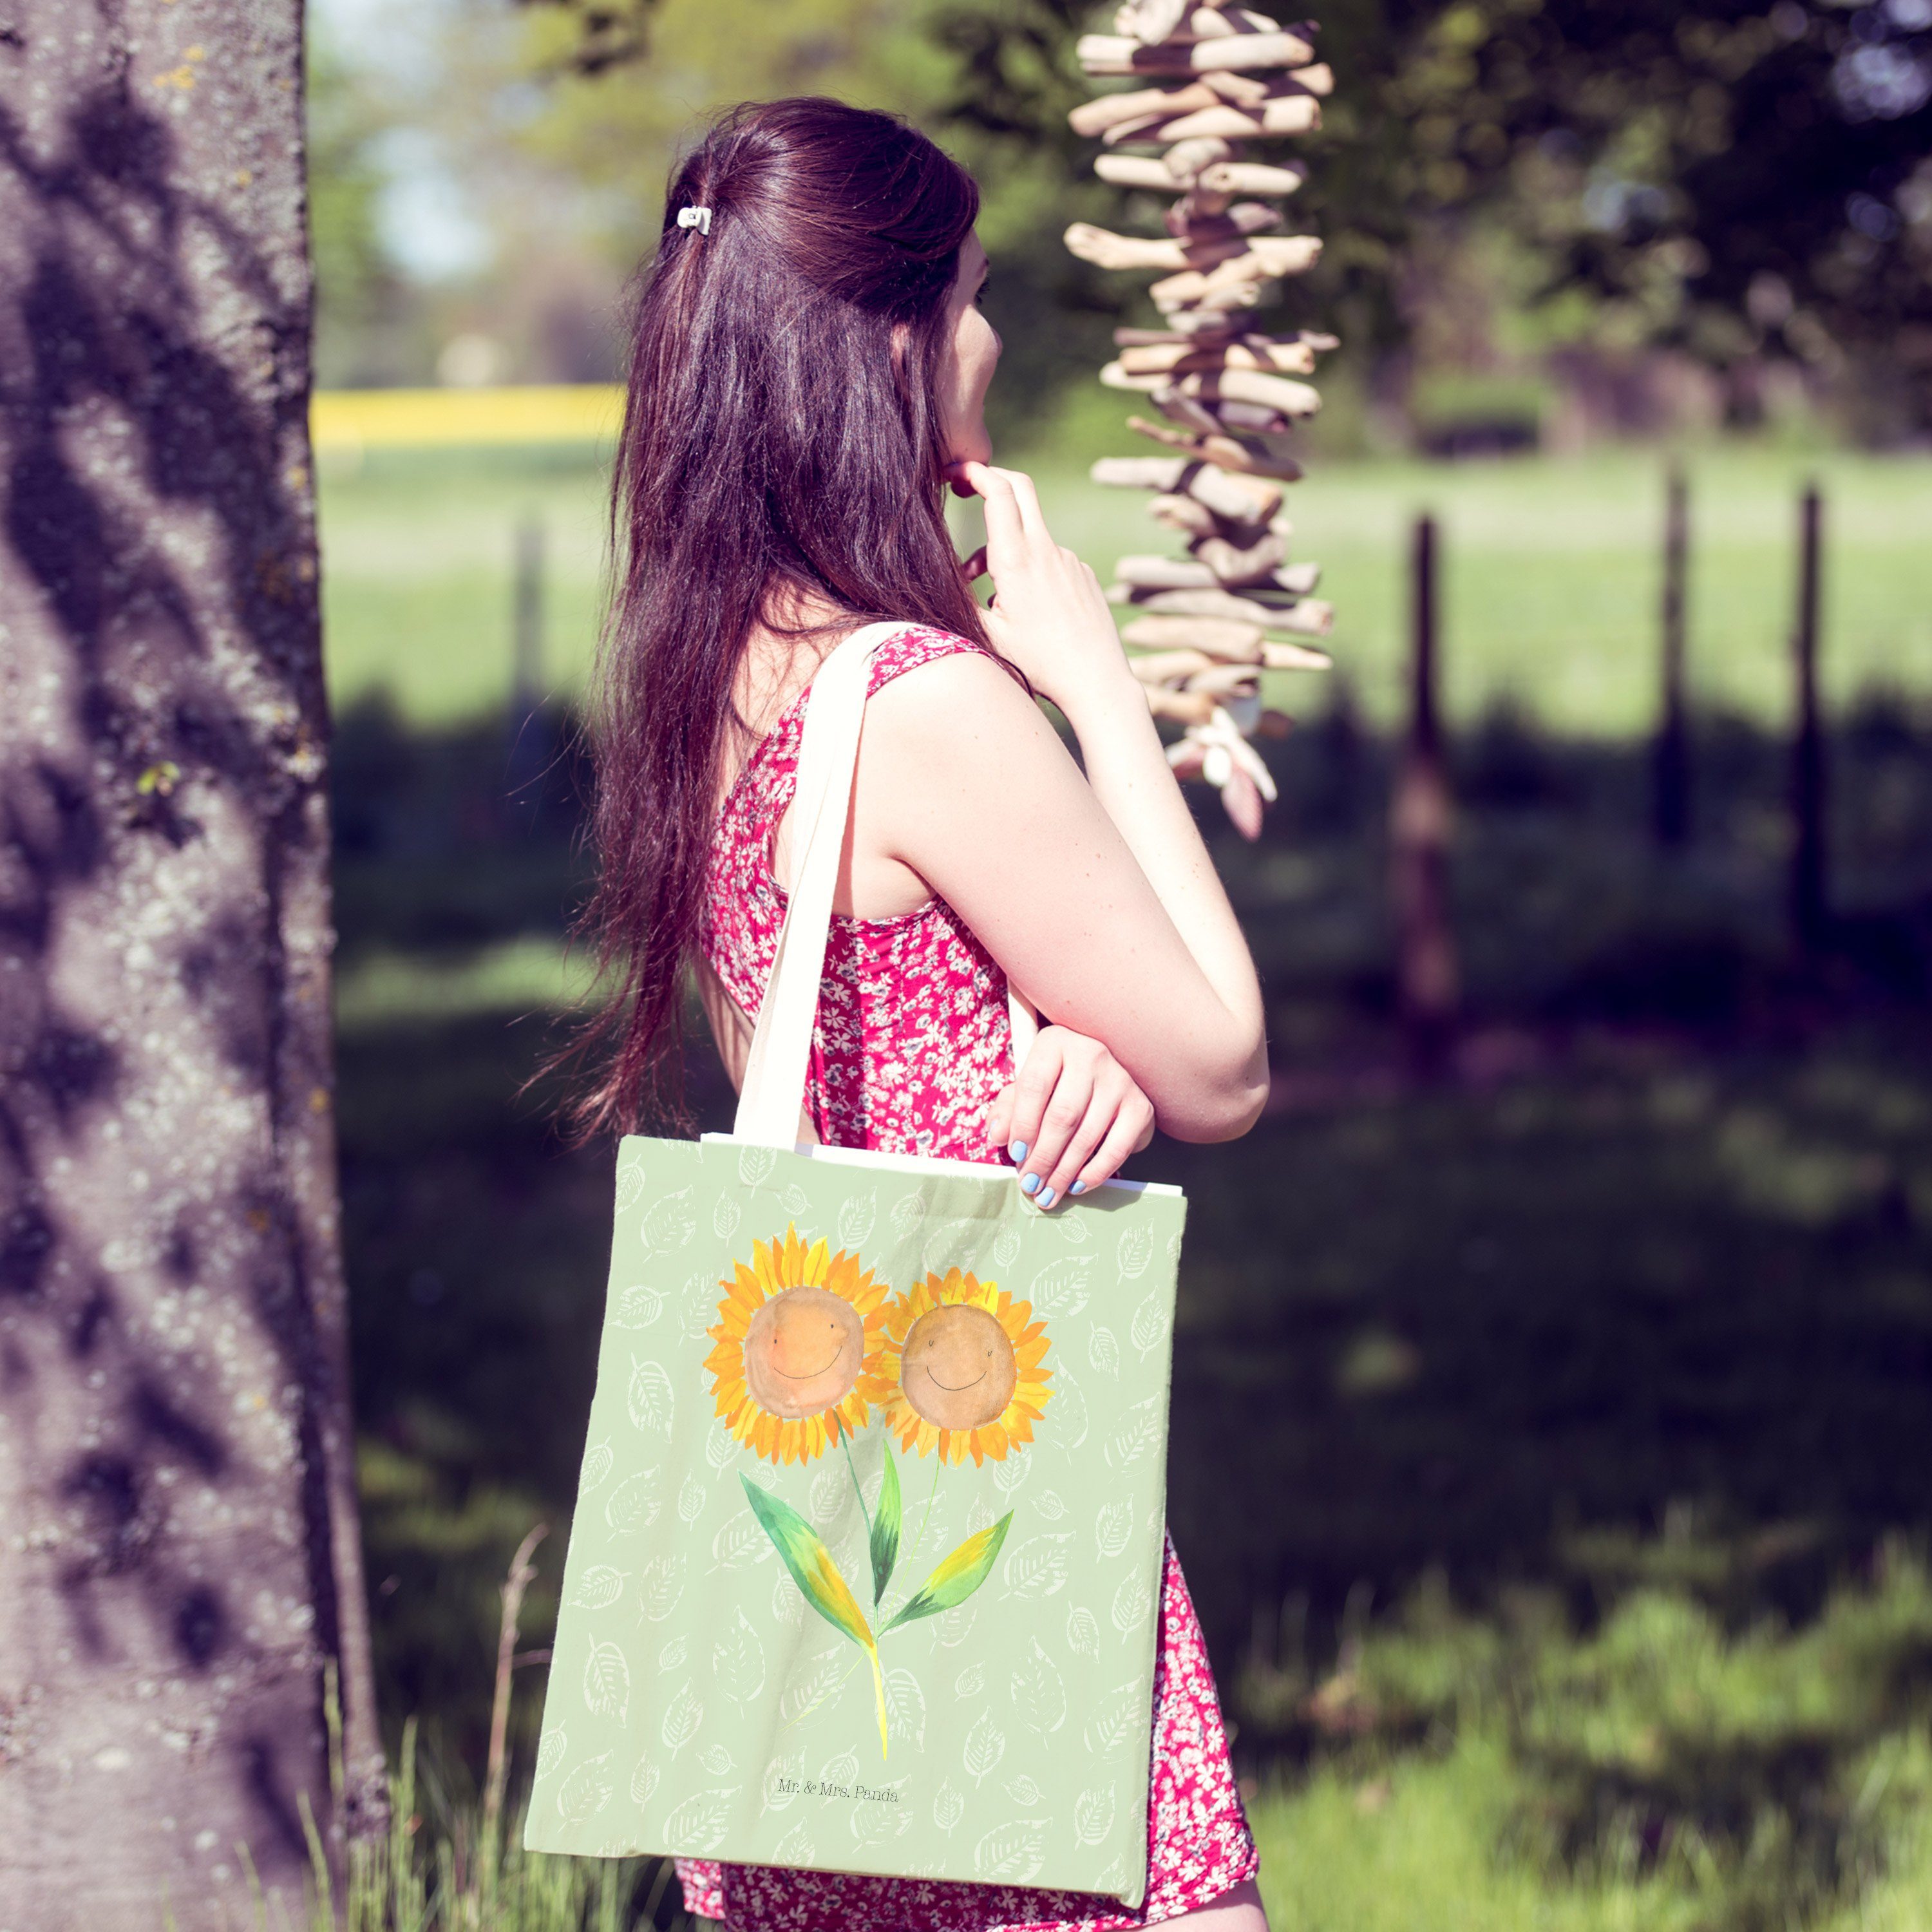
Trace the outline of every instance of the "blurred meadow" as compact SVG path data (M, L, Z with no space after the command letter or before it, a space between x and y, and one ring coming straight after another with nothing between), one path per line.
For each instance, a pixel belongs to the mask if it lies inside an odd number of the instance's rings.
M1335 674L1280 680L1301 728L1274 754L1283 796L1252 848L1204 814L1268 980L1278 1084L1270 1118L1231 1148L1156 1147L1142 1171L1185 1181L1193 1202L1177 1344L1171 1519L1209 1634L1281 1923L1322 1926L1922 1924L1932 1594L1924 1574L1926 1373L1932 1366L1932 1046L1923 1004L1932 906L1932 602L1918 532L1932 526L1932 461L1736 444L1692 451L1695 838L1682 853L1658 852L1647 820L1662 458L1646 449L1459 464L1337 461L1293 493L1298 542L1339 604ZM413 1713L446 1777L479 1761L502 1564L531 1521L556 1532L531 1599L512 1736L527 1750L600 1314L608 1156L557 1149L528 1078L567 987L561 925L582 878L568 721L594 633L603 544L599 453L584 447L368 453L322 466L330 676L336 704L344 1177L378 1646L392 1720ZM1452 882L1467 994L1453 1073L1419 1088L1405 1072L1393 1004L1384 826L1403 652L1406 520L1429 506L1446 543L1445 672L1459 813ZM1826 652L1840 947L1820 967L1793 961L1783 914L1792 493L1814 476L1828 502ZM1052 448L1030 456L1055 526L1099 565L1148 542L1131 496L1094 488ZM512 690L517 530L542 526L541 705ZM700 1122L719 1124L723 1093L700 1048L692 1089Z
M1738 7L1332 0L1321 46L1337 82L1292 211L1327 252L1265 322L1335 329L1292 538L1334 605L1334 671L1271 677L1295 730L1266 750L1282 795L1251 846L1195 796L1264 976L1275 1087L1261 1126L1230 1147L1154 1146L1137 1171L1185 1183L1192 1202L1176 1339L1169 1519L1205 1626L1277 1928L1320 1932L1932 1928L1932 10L1913 0ZM584 776L571 733L596 638L606 543L604 452L585 440L404 447L344 435L319 447L328 678L334 709L341 1153L366 1534L386 1727L416 1720L436 1828L495 1886L494 1842L475 1833L505 1567L532 1522L550 1526L523 1614L509 1733L512 1791L528 1772L602 1312L610 1154L559 1148L538 1066L583 974L566 956ZM658 230L665 165L692 119L730 100L820 89L910 114L975 170L1006 356L991 412L1000 458L1033 471L1054 530L1096 566L1173 543L1088 465L1133 448L1127 400L1094 383L1115 322L1148 319L1136 292L1065 254L1070 219L1151 232L1158 209L1096 186L1064 124L1084 10L1066 0L614 0L609 4L318 0L311 88L322 384L339 392L430 385L491 421L529 386L614 380L625 276ZM1438 519L1457 1011L1445 1053L1424 1064L1402 1021L1389 824L1408 709L1411 528ZM1800 931L1792 917L1798 498L1822 492L1826 920ZM1688 478L1688 837L1654 832L1666 476ZM532 1861L494 1923L674 1926L678 1895L659 1861L583 1880ZM722 1125L728 1096L701 1036L688 1067L695 1124Z

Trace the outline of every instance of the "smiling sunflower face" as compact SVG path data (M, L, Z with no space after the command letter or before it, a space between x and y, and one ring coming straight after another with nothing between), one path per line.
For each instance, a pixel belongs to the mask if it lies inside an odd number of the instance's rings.
M709 1334L716 1345L704 1365L712 1374L716 1409L737 1441L772 1462L808 1462L867 1420L868 1404L860 1386L869 1358L884 1342L885 1285L874 1282L854 1253L831 1254L823 1239L807 1245L790 1226L784 1238L754 1243L752 1265L738 1263Z
M884 1345L862 1384L870 1399L880 1403L903 1449L922 1455L936 1449L943 1462L999 1460L1029 1442L1051 1393L1046 1385L1052 1372L1041 1366L1049 1346L1043 1322L1032 1322L1030 1304L1013 1301L996 1286L954 1268L943 1276L934 1274L886 1310Z

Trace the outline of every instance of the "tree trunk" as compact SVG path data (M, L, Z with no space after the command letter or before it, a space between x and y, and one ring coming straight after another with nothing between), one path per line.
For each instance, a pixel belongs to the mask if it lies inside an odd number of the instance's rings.
M310 289L304 230L300 0L14 0L0 20L0 1849L8 1932L98 1931L251 1923L248 1864L299 1923L306 1802L326 1836L380 1814L382 1786L356 1521L333 1144L324 705L307 412ZM332 1657L342 1674L350 1803L330 1808L322 1683Z

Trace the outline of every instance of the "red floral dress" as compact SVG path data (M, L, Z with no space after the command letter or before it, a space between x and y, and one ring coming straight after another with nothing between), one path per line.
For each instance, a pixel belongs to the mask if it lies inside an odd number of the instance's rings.
M1228 1759L1220 1708L1198 1621L1170 1540L1166 1551L1155 1672L1147 1898L1135 1912L1106 1897L1025 1888L846 1875L679 1859L686 1910L740 1932L1105 1932L1156 1924L1211 1903L1255 1874L1258 1862ZM1012 1071L1004 974L950 907L937 898L914 913L879 920L834 914L812 1057L807 1106L823 1142L904 1154L992 1162L1005 1156L987 1143L986 1115ZM785 904L770 867L773 836L794 793L803 694L752 752L721 809L708 884L704 947L710 964L746 1014L755 1018L770 970ZM873 659L870 689L937 657L983 647L944 632L916 626L888 640Z

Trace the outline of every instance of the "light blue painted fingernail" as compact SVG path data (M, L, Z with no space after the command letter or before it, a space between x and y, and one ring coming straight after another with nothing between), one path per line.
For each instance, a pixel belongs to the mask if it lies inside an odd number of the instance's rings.
M1028 1150L1028 1143L1023 1140L1016 1138L1011 1142L1008 1150L1010 1156L1016 1165L1024 1161Z
M1078 1196L1085 1191L1087 1184L1083 1180L1076 1179L1071 1185L1069 1192L1071 1196Z
M1043 1210L1051 1207L1055 1198L1054 1191L1048 1188L1038 1196L1036 1205Z
M1030 1196L1038 1190L1041 1184L1041 1177L1036 1174L1028 1174L1022 1178L1021 1184L1023 1192Z

